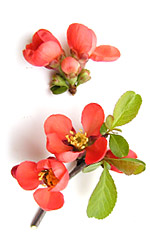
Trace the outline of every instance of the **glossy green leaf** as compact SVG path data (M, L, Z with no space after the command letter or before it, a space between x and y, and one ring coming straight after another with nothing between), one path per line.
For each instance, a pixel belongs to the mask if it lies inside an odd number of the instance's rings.
M97 162L99 163L94 163L83 168L82 171L83 173L87 173L93 171L99 167L103 162Z
M119 135L111 134L110 137L109 142L109 146L112 152L116 157L121 157L119 158L127 156L129 152L129 145L127 141L126 142L125 138Z
M137 114L141 105L142 101L142 99L140 95L135 93L136 92L130 91L128 91L122 95L116 104L113 112L114 120L112 125L113 129L114 127L123 125L131 121Z
M144 171L146 167L146 164L142 161L137 159L129 158L116 159L110 158L106 158L105 156L105 160L109 163L113 165L121 171L127 175L131 175L133 174L135 175L140 173Z
M68 87L62 86L63 87L57 86L53 86L52 88L51 86L51 90L53 94L59 94L63 93L67 91Z
M87 209L87 213L88 217L94 217L98 219L102 219L108 216L112 211L115 205L117 198L117 194L116 187L112 178L107 168L105 166L104 169L102 173L99 181L90 198L89 201Z

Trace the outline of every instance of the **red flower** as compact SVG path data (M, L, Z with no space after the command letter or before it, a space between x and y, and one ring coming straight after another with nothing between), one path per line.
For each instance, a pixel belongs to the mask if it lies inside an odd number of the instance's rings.
M44 126L45 132L47 136L47 149L56 156L57 159L63 162L70 162L77 159L80 156L85 155L85 160L86 164L89 164L97 162L103 158L107 150L107 142L106 138L102 137L100 134L100 129L104 121L104 112L101 106L95 103L91 103L91 104L86 105L82 113L81 121L84 131L76 133L69 118L65 116L60 114L52 115L46 119Z
M48 31L44 29L40 29L33 35L32 42L31 44L26 45L26 49L23 52L23 54L26 60L31 64L37 66L45 66L49 65L50 62L58 58L63 52L62 48L58 40Z
M11 172L14 178L16 178L19 184L23 189L28 190L33 190L37 188L40 184L48 186L45 188L40 188L35 191L33 195L35 200L40 207L44 210L46 211L58 209L62 207L64 203L64 199L63 195L60 191L64 189L67 185L69 180L69 175L68 171L64 165L59 161L54 158L50 158L48 159L42 160L37 163L29 161L22 162L21 164L12 168Z
M137 154L131 150L129 150L129 152L127 156L125 157L122 158L132 158L136 159L137 158ZM108 150L106 154L106 157L111 158L117 159L119 158L115 156L111 151L112 150ZM115 171L119 173L123 173L123 172L119 170L114 166L110 164L111 166L111 170Z
M76 56L80 59L86 60L91 59L95 61L112 61L116 60L120 57L120 53L118 49L112 46L107 45L103 45L96 47L97 41L96 35L95 34L92 30L82 24L74 23L69 26L69 27L67 31L67 36L68 44L71 49Z

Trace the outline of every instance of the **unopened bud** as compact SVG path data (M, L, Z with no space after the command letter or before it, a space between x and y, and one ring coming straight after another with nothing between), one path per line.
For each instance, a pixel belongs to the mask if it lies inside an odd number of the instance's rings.
M80 69L80 65L78 61L72 57L66 57L61 63L61 68L63 72L67 75L77 74L78 73Z
M52 78L51 84L51 88L53 86L67 86L68 87L64 79L58 74L54 74Z
M78 78L78 84L77 85L83 84L84 83L91 79L90 72L90 71L86 69L82 69L82 70L79 75Z

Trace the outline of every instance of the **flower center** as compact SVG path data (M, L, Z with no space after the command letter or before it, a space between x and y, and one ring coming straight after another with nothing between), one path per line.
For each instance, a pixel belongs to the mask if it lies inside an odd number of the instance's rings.
M56 186L59 181L59 180L55 175L52 169L50 168L48 171L47 169L42 171L38 174L39 178L39 180L43 182L43 183L49 187L54 188L52 187Z
M73 135L70 135L72 136L66 135L66 137L68 141L68 143L69 143L75 147L78 151L81 151L86 148L87 145L89 140L87 136L87 135L86 131L84 134L82 130L79 131L81 132L76 133L76 134L72 131L69 132Z

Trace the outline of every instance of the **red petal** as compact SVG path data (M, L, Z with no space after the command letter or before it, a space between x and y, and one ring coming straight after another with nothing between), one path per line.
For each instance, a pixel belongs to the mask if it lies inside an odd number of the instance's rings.
M91 103L84 107L82 114L81 121L81 122L83 126L85 132L87 132L88 136L98 136L100 133L100 129L104 121L104 112L101 106L95 103Z
M104 62L114 61L118 59L120 57L120 53L118 49L112 46L106 45L102 45L97 47L96 48L95 50L90 57L92 60L97 61L106 61Z
M14 166L11 170L11 174L15 179L16 177L16 172L19 165Z
M82 155L80 154L84 153L84 151L80 152L82 151L78 152L69 151L65 152L56 154L55 155L58 160L62 162L67 163L71 162L77 159L79 155Z
M54 37L52 33L47 30L43 29L38 30L34 35L33 34L32 43L30 44L26 45L26 49L36 50L43 42L52 41L53 41L59 44L60 48L61 46L58 40Z
M127 156L125 157L122 158L135 158L136 159L137 158L137 154L131 150L129 150L129 152ZM112 150L108 150L106 154L106 157L110 158L114 158L117 159L119 158L115 156L111 151ZM111 165L111 170L112 170L119 173L124 173L122 171L118 170L115 166Z
M54 158L47 158L49 159L42 160L37 163L37 169L39 172L45 169L50 169L50 167L53 171L55 175L59 180L58 184L51 190L56 191L60 191L64 189L67 185L69 180L69 175L68 171L63 163L59 161Z
M47 137L47 142L46 146L48 151L54 154L60 153L71 150L72 148L71 146L64 144L57 134L55 133L50 133L52 134L48 134Z
M40 183L39 179L38 178L38 172L36 168L37 168L37 164L33 162L27 161L23 162L17 167L17 168L15 176L18 182L23 189L28 190L32 190L36 188Z
M44 66L48 65L51 61L55 59L62 54L62 50L58 44L59 43L57 43L53 41L47 41L49 42L42 43L35 51L30 49L25 49L23 52L23 54L26 60L31 64L37 66Z
M53 192L48 189L50 188L46 188L42 189L37 189L34 193L33 195L35 200L40 207L44 210L47 211L54 210L58 209L62 207L64 203L64 198L62 193L58 192Z
M66 139L66 135L68 135L72 129L72 124L71 120L67 117L63 115L59 114L55 114L57 115L52 115L49 117L47 119L44 124L44 126L45 134L48 135L50 133L56 133L60 139Z
M88 54L89 57L95 49L96 47L96 43L97 41L95 33L90 29L82 24L75 23L70 25L67 31L67 38L69 47L78 54L79 58L81 54Z
M107 142L106 138L102 137L99 137L94 143L94 144L86 148L86 153L85 162L86 164L90 164L95 163L101 160L105 156L107 149Z

